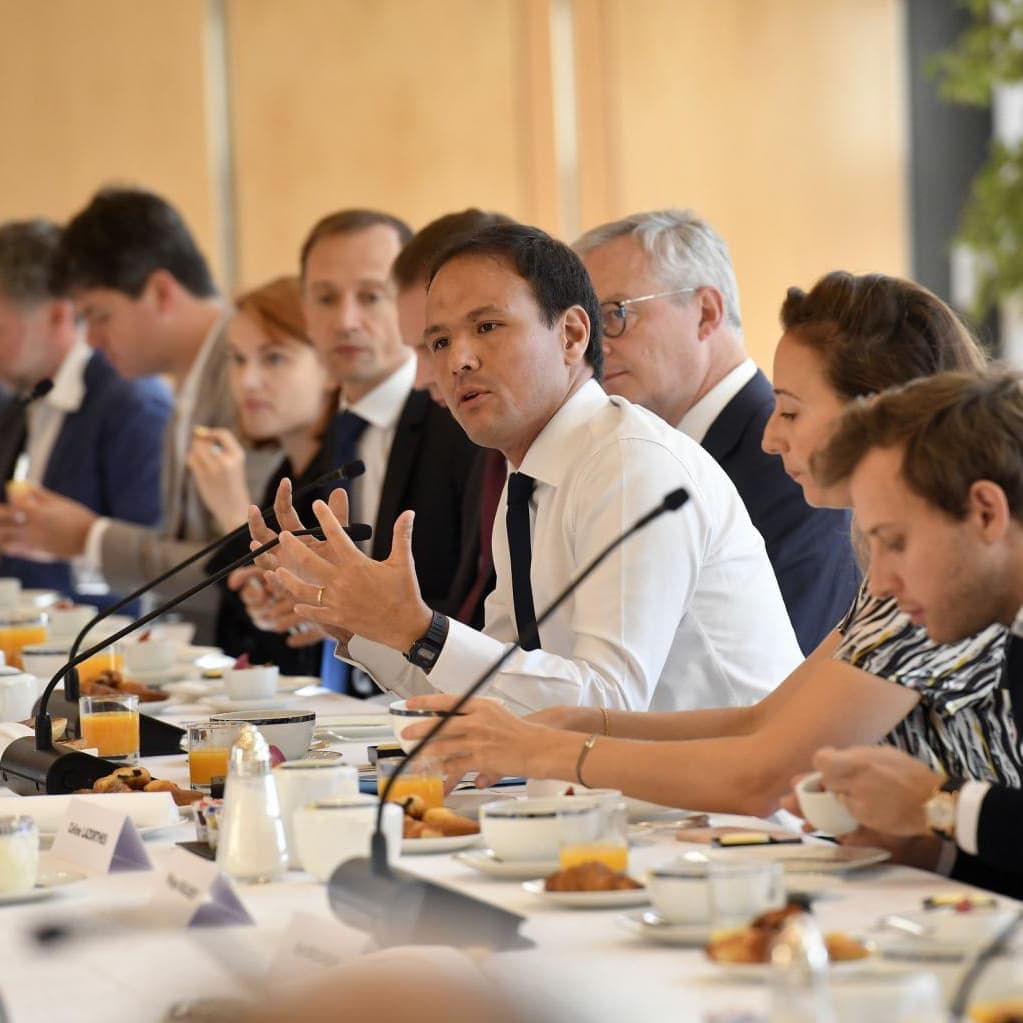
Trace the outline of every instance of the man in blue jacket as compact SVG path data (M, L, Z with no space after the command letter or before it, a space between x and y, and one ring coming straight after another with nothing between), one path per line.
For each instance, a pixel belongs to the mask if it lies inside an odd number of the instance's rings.
M171 413L171 395L159 379L123 380L101 353L91 350L77 327L70 298L54 292L51 281L52 264L62 231L52 223L39 219L0 225L0 382L16 395L26 395L42 379L54 382L49 393L24 407L11 399L0 413L0 470L6 480L16 476L75 500L100 514L152 527L160 519L160 463L164 431ZM90 585L90 579L77 571L75 560L54 560L27 549L17 552L14 546L0 558L0 576L18 576L25 587L55 589L72 598L103 604L105 587ZM17 520L19 496L0 516Z
M856 594L860 578L851 545L849 513L809 507L799 486L785 474L780 458L762 450L762 433L775 405L770 382L745 353L736 280L727 246L714 229L691 212L671 209L638 214L589 230L575 244L595 285L603 319L605 390L642 405L703 446L730 476L764 542L800 646L806 655L839 623Z

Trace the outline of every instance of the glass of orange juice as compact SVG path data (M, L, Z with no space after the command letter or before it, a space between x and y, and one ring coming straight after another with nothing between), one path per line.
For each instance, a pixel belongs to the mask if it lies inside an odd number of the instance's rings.
M420 796L428 809L442 807L444 798L444 778L436 763L427 758L421 758L417 756L402 772L395 782L388 799L395 802L402 802L411 796ZM382 795L390 778L405 761L405 757L378 759L377 768L378 793Z
M214 782L226 779L231 748L239 734L243 723L229 721L194 722L187 725L188 756L190 787L196 791L210 792Z
M558 810L559 855L560 868L566 869L584 862L595 861L602 863L612 870L624 873L628 867L628 818L626 804L618 799L599 799L592 802L580 796L580 805Z
M81 697L79 703L81 735L88 747L97 749L99 756L119 762L132 764L137 763L139 757L140 739L138 697L132 694L120 694L108 696Z
M77 667L80 683L87 683L95 680L108 671L116 671L123 674L124 664L124 658L116 645L102 650L80 663Z
M23 647L45 642L47 635L45 615L35 610L20 611L16 610L9 610L0 614L0 650L4 654L7 664L21 669L22 665L21 651Z

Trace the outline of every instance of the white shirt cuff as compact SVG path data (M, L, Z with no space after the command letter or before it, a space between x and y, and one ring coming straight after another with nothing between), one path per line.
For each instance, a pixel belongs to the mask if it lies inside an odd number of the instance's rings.
M942 840L940 853L934 868L934 873L946 877L950 877L955 864L957 851L957 847L954 842L946 840Z
M968 781L960 788L957 799L956 814L955 837L957 846L968 854L977 855L979 818L983 801L990 787L989 782Z
M84 552L80 557L75 559L75 572L95 585L106 586L106 582L102 570L102 540L111 520L105 517L100 517L92 525L87 535Z

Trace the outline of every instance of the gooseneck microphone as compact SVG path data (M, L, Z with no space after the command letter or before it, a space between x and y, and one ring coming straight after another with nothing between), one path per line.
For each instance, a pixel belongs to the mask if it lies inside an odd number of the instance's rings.
M279 536L246 554L93 646L71 658L56 672L45 687L38 703L35 718L36 735L13 741L0 756L0 779L21 795L32 791L65 792L89 786L91 782L114 768L98 758L76 753L62 753L53 748L52 722L47 711L50 696L67 673L73 668L157 617L178 606L208 586L215 585L236 569L251 563L280 543ZM367 525L358 523L344 528L353 541L360 542L371 539L372 529ZM292 531L293 536L311 536L322 539L322 528L316 527ZM61 769L61 761L69 762L66 770Z
M69 662L78 663L78 652L86 636L95 626L199 560L205 558L245 535L249 528L247 524L243 524L227 534L214 541L175 565L154 579L149 581L109 607L97 613L78 633L69 650ZM299 488L291 495L293 500L322 488L331 483L355 479L366 471L362 460L355 460L320 476ZM72 667L68 672L65 684L65 697L72 704L79 698L79 681L77 671ZM260 513L271 529L276 519L272 502L260 509Z
M54 385L52 379L44 378L36 383L29 393L17 399L18 403L23 408L40 398L44 397L53 389Z
M497 948L523 947L531 943L516 933L523 917L444 886L392 868L388 861L386 840L382 826L384 808L397 779L472 698L496 675L519 646L513 642L476 680L399 764L380 793L375 829L371 839L370 858L354 858L338 866L327 885L332 908L347 924L375 934L381 944L430 943L465 945L481 944ZM685 488L678 488L602 549L537 618L534 629L519 639L535 638L539 627L555 612L615 549L664 513L680 509L690 498Z

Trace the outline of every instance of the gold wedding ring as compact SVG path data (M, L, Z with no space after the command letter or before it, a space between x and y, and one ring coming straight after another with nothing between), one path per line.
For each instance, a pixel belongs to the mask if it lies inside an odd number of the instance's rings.
M316 606L321 607L323 606L322 599L325 588L325 586L320 586L317 593Z

